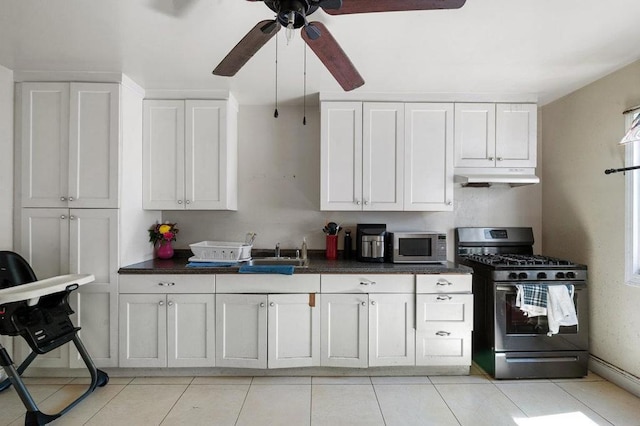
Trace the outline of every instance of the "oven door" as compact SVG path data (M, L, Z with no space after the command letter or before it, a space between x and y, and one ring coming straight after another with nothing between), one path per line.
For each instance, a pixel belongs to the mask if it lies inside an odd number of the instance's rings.
M588 317L586 284L582 282L574 282L554 281L553 283L539 282L527 282L527 284L558 285L574 284L574 302L578 319L578 326L561 326L558 334L547 336L548 328L547 316L526 317L516 304L516 288L513 284L501 283L495 283L495 352L522 351L561 351L588 350Z

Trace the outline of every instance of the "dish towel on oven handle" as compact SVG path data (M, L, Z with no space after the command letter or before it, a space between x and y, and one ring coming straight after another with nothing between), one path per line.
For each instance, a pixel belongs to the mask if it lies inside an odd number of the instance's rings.
M517 290L516 297L516 305L527 317L546 316L547 314L547 286L538 284L519 284L515 286Z
M573 299L574 293L574 285L548 285L547 311L547 315L549 331L546 335L551 336L558 333L560 326L569 326L578 325L578 321L575 307Z

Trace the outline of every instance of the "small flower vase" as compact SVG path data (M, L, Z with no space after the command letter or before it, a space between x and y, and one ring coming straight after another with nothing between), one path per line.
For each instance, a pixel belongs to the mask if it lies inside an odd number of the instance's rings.
M161 241L160 240L159 245L156 249L156 256L160 259L169 259L173 257L174 253L174 249L173 249L171 241Z

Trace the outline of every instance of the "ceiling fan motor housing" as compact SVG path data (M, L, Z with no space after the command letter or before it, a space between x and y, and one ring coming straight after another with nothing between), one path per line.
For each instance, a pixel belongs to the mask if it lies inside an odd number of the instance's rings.
M283 27L287 27L291 16L294 17L293 28L297 29L306 25L306 17L314 12L318 9L318 5L313 5L307 0L264 0L266 5L277 14L277 20Z

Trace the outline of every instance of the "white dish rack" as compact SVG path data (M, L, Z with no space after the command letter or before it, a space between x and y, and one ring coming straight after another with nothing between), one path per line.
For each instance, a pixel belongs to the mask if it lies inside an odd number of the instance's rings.
M251 259L251 255L252 245L241 242L206 241L205 241L204 241L188 245L198 261L235 261L239 262Z

